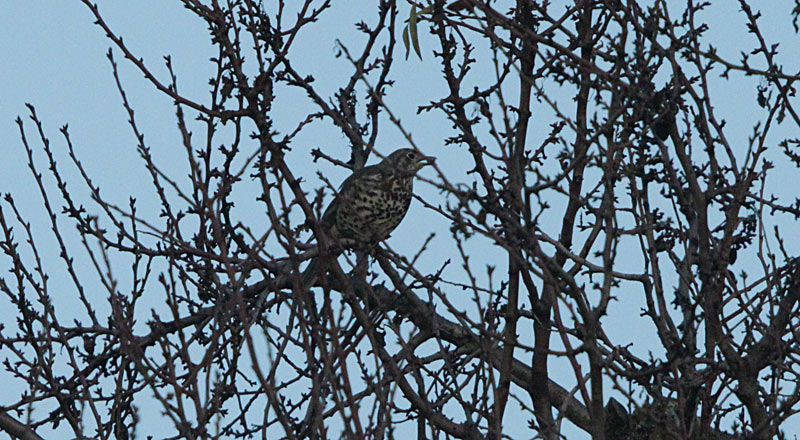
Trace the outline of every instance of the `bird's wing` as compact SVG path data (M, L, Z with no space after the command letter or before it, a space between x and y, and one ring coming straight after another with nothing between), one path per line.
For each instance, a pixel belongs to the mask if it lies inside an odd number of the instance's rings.
M377 165L372 165L363 168L353 173L344 180L340 186L336 195L332 201L325 210L321 219L324 223L331 227L335 222L335 214L344 199L350 197L350 193L354 188L355 182L359 180L368 181L379 181L382 177L382 169Z

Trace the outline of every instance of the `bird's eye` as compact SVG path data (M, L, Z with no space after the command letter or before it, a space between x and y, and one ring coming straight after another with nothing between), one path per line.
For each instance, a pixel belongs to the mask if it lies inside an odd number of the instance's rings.
M410 159L414 159L416 156L417 155L413 152L409 152L408 151L407 156Z

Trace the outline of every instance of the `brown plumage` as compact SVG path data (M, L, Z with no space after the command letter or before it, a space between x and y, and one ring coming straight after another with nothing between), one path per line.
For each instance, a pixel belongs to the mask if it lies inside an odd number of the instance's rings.
M416 174L421 168L434 162L434 157L425 156L410 148L403 148L395 151L378 164L362 168L351 175L343 182L337 195L328 207L322 217L323 222L329 229L330 234L335 237L350 238L366 243L372 243L385 239L399 224L407 213L413 193L413 181Z
M388 237L399 224L407 213L413 194L413 181L416 174L423 167L434 163L435 158L423 155L413 149L405 148L396 150L376 165L368 166L357 171L344 180L337 195L325 211L321 220L332 238L348 238L356 240L361 245L373 244ZM313 259L304 274L306 286L313 285L318 275L319 259Z

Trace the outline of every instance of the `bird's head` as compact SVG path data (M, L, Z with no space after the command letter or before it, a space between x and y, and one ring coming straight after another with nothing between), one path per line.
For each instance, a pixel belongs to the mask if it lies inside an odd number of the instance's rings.
M432 165L436 159L431 156L426 156L411 148L403 148L395 151L385 158L382 163L388 165L401 174L412 176L416 174L418 170L427 165Z

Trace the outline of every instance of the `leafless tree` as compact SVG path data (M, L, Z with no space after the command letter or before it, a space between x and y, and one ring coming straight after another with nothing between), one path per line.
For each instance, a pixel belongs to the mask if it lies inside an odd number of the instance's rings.
M104 18L100 6L82 0L112 45L107 55L142 159L159 212L142 211L138 200L120 201L96 185L65 126L55 143L33 106L17 122L43 212L22 212L9 193L0 207L3 307L18 316L2 328L3 382L23 383L28 391L2 401L0 428L15 438L36 438L55 428L78 438L128 438L166 431L173 438L493 438L561 438L579 430L594 439L770 439L786 435L785 424L800 408L800 318L799 200L795 183L800 162L798 131L796 83L800 75L782 67L794 54L765 37L759 12L744 0L735 4L746 26L739 41L727 41L743 54L737 59L726 58L709 35L708 4L593 0L557 5L544 1L459 0L417 4L388 0L359 4L372 18L356 24L360 44L337 43L335 54L352 66L350 78L332 90L314 82L324 71L303 71L293 44L335 6L333 1L181 0L188 12L208 25L215 69L206 98L181 93L169 56L166 76L157 75ZM398 131L417 147L403 116L389 102L417 97L394 87L398 63L437 64L441 75L429 79L442 93L414 103L420 113L448 119L444 144L418 146L441 161L422 183L437 189L439 199L420 199L412 209L425 211L450 227L449 237L400 229L395 234L416 234L422 246L410 256L395 252L387 241L370 247L329 237L319 217L339 182L325 176L338 168L357 170L388 148L378 145L380 131ZM188 174L153 158L117 70L120 58L140 71L151 86L173 100ZM303 92L305 115L287 129L275 126L282 95ZM742 90L737 102L750 126L728 126L720 101L720 83ZM348 145L306 149L301 139L320 127L336 128ZM309 289L302 274L309 260L321 255L337 257ZM168 426L140 417L141 407L156 404ZM470 160L468 173L448 173L441 160ZM83 311L60 308L55 294L79 299ZM47 282L56 266L70 275L70 286ZM798 3L784 15L796 30L785 41L797 41ZM44 213L52 229L35 230L27 219ZM443 245L455 251L447 261L426 258ZM258 223L245 218L236 203L255 207ZM68 181L63 167L75 167L83 179ZM55 148L66 149L72 163L56 161ZM316 182L308 167L291 166L304 160L322 173ZM648 339L660 349L641 351L636 343ZM637 313L618 311L631 303L642 304ZM476 249L504 257L488 262ZM46 234L58 248L39 245ZM549 131L531 129L543 120Z

